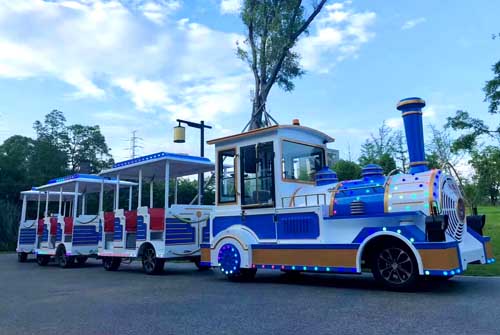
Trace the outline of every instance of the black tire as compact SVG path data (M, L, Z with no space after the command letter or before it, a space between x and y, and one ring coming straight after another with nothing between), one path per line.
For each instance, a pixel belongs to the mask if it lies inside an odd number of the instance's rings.
M61 245L57 250L56 255L56 261L60 268L69 268L73 266L75 262L75 257L71 256L67 256L66 253L65 247Z
M104 269L107 271L116 271L119 269L121 262L121 258L117 257L104 257L102 260Z
M207 266L201 265L201 258L199 257L194 260L195 265L199 269L197 270L204 271L211 269L211 266Z
M85 264L88 259L88 257L86 256L77 256L76 259L77 264L80 266Z
M45 266L49 263L50 259L50 256L44 255L37 255L36 261L37 259L37 264L40 266Z
M146 274L153 275L161 273L164 269L165 259L161 259L156 257L155 249L151 246L147 246L144 250L142 256L142 265L143 269Z
M20 252L19 254L18 252L18 262L23 263L27 261L28 255L28 254L24 252Z
M229 280L235 282L244 282L251 281L255 278L257 270L258 269L252 268L240 268L236 273L226 275L228 279Z
M372 260L372 273L377 282L387 289L398 291L407 291L415 289L419 279L418 266L417 262L413 253L407 246L402 243L391 243L375 250Z

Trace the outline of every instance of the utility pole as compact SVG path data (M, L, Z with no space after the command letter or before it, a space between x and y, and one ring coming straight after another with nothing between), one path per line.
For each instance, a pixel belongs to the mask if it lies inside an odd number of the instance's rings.
M137 130L133 130L132 133L132 135L130 139L130 146L129 148L131 156L131 159L133 159L137 157L137 150L138 148L142 148L144 147L140 145L139 146L138 141L142 141L143 139L137 136Z

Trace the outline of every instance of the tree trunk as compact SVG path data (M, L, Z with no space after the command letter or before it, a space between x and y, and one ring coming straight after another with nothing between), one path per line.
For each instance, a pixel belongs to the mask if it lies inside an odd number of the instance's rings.
M252 130L262 128L266 126L266 125L263 119L264 113L266 112L265 105L265 101L261 95L257 93L255 95L253 104L252 109L252 118L249 126L249 130Z

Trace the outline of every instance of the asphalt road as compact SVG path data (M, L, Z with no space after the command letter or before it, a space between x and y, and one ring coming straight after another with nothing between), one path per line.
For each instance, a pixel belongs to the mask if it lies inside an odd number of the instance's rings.
M427 284L421 291L414 293L389 292L378 289L370 276L346 276L306 274L294 280L279 272L259 271L255 281L250 283L231 283L215 271L198 272L190 263L166 263L165 274L158 276L147 276L142 273L138 262L124 266L117 272L105 272L98 261L91 261L82 268L61 269L53 265L41 268L34 262L19 264L14 254L2 254L0 258L0 334L235 334L472 334L500 334L500 278L483 278L459 277L445 283Z

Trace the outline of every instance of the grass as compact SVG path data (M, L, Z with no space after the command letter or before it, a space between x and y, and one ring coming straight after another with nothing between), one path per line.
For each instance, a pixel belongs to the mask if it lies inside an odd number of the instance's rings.
M495 207L489 206L487 207L479 207L477 211L481 214L486 214L486 224L484 229L483 234L491 237L491 241L496 262L492 264L478 265L469 265L467 270L465 273L466 275L477 276L500 276L500 207Z

